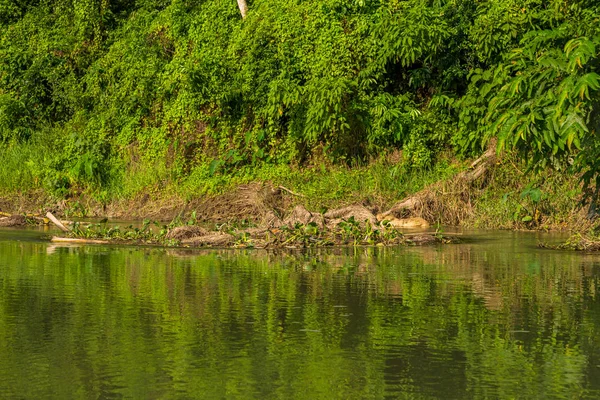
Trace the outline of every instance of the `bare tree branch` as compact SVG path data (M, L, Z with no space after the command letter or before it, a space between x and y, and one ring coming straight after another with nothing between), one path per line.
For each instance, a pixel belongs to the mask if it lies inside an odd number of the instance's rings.
M248 7L246 1L247 0L237 0L238 6L243 20L244 18L245 20L248 9Z

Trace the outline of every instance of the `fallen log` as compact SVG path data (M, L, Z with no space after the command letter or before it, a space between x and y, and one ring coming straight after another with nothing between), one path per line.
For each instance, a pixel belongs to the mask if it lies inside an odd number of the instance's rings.
M86 244L110 244L110 241L104 240L88 239L76 238L56 237L52 237L50 242L61 243L65 243Z

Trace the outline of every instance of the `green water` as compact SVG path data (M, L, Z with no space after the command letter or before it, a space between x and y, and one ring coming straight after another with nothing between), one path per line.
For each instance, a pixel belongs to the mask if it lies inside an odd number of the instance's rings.
M40 241L40 232L0 230L0 399L132 398L137 399L238 399L528 398L600 398L600 297L597 293L600 274L600 256L539 250L535 247L537 236L511 233L478 233L470 243L441 247L325 250L308 253L269 253L261 251L194 251L128 247L59 247Z

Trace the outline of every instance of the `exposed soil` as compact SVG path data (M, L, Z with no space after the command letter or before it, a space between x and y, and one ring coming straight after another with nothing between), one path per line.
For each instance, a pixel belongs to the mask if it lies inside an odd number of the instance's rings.
M8 216L0 218L0 227L14 227L23 226L27 224L27 220L25 216L21 215L10 215L12 216Z

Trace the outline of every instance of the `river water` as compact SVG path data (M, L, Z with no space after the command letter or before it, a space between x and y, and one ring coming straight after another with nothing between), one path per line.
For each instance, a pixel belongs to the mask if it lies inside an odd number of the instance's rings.
M535 246L541 235L505 232L476 232L464 244L428 247L333 249L306 252L216 251L105 246L60 247L44 242L39 231L0 230L0 399L87 399L110 398L161 399L330 399L600 398L600 255L540 250Z

